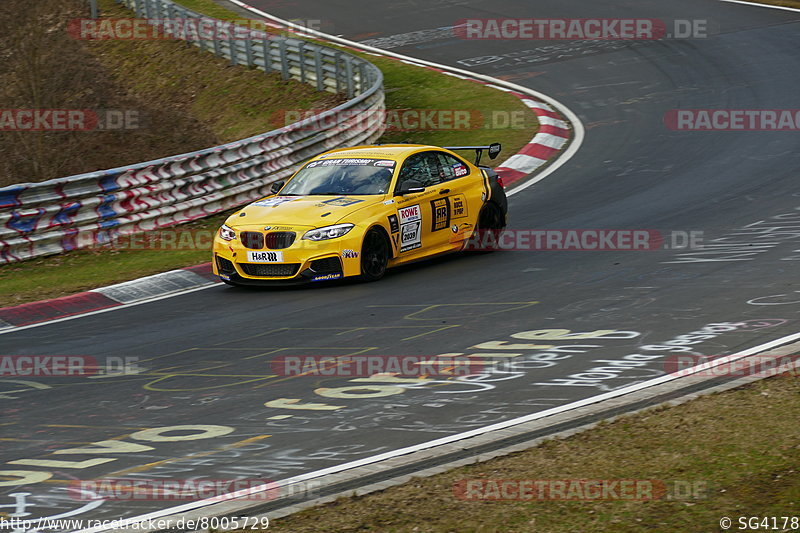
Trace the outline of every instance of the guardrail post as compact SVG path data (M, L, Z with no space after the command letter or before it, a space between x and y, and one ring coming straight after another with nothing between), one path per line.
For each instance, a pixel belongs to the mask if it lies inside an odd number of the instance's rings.
M197 40L198 47L202 50L200 51L205 51L207 47L206 42L203 38L203 34L202 29L204 24L203 23L205 19L202 15L194 19L198 25L196 27L197 31L197 35L198 41Z
M214 26L214 33L212 36L212 38L215 56L222 57L223 53L219 37L220 32L219 30L217 21L215 19Z
M352 57L348 56L345 56L346 75L347 85L347 97L351 99L354 95L355 91L354 87Z
M279 48L281 64L281 69L282 79L286 80L290 78L289 68L289 64L287 54L287 44L285 39L281 39L279 42Z
M306 64L305 66L306 59L305 46L305 42L302 41L298 43L298 52L300 60L300 81L304 83L306 82Z
M245 48L248 68L253 68L255 65L254 55L253 52L252 41L250 35L248 35L244 42L245 44Z
M236 40L232 37L229 41L229 53L230 57L231 65L236 66L238 63Z
M315 47L314 52L315 67L316 79L316 87L318 91L323 91L325 88L323 75L322 60L322 55L320 47Z
M145 12L145 18L149 19L152 18L151 15L151 8L152 0L145 0L144 6Z
M99 16L98 9L97 0L89 0L90 8L90 17L93 19L97 19Z
M337 93L341 93L341 80L340 65L342 54L337 52L335 56L335 62L334 60L335 69L334 73L336 84L335 89Z
M270 40L268 36L262 40L262 45L264 56L264 65L265 73L271 72L272 68L271 49Z

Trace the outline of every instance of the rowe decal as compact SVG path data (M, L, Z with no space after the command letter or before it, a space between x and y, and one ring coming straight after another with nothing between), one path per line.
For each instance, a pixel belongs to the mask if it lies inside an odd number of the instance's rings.
M398 213L400 225L400 236L401 240L400 251L404 252L422 247L421 246L421 224L422 218L419 204L398 209Z

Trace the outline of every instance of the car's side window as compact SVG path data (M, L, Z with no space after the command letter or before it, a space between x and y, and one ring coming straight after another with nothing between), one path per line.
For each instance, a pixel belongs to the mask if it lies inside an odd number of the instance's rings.
M465 176L469 173L469 168L465 163L447 153L439 152L438 154L443 180L447 181Z
M421 183L425 187L433 186L443 181L441 164L435 152L422 152L408 157L402 167L399 175L398 186L407 180L415 180Z

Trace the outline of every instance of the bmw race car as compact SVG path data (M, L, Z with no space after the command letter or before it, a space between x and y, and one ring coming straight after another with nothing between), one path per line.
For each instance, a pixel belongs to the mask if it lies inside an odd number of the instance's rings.
M213 270L224 282L234 285L251 285L285 282L322 281L354 276L369 281L381 279L387 268L461 249L477 230L501 230L507 223L507 202L503 187L495 172L479 163L484 149L492 160L500 151L500 144L489 145L445 148L409 144L362 146L333 150L315 157L303 165L290 179L272 184L272 195L252 203L231 215L217 233L213 245ZM476 164L470 163L455 152L475 150Z

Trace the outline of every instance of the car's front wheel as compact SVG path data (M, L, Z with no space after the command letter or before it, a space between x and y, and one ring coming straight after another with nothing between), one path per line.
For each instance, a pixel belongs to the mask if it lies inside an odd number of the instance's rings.
M361 279L365 281L375 281L383 277L386 271L390 254L389 247L389 243L384 233L377 229L373 228L367 232L364 238L361 255Z

